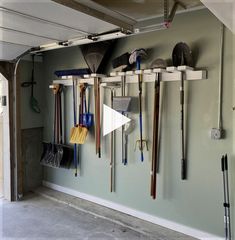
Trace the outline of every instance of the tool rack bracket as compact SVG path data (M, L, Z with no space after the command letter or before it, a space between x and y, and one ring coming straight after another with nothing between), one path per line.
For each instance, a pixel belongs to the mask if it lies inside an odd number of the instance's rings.
M194 68L187 66L182 66L176 67L172 66L165 69L158 68L154 69L141 70L122 72L111 72L109 77L99 74L87 74L82 77L80 76L70 76L64 77L60 80L54 80L53 83L58 84L62 84L65 86L72 86L73 80L77 80L77 84L82 83L86 83L90 85L94 85L94 78L99 77L101 80L101 86L105 86L111 83L118 83L122 81L122 77L125 76L126 78L126 83L138 83L138 75L142 74L143 78L143 82L155 82L156 74L159 73L161 81L165 82L176 81L180 81L183 73L184 80L200 80L207 79L207 70L194 70Z

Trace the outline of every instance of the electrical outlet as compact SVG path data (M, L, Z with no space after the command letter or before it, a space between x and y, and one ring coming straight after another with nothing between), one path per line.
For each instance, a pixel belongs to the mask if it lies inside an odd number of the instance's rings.
M224 130L223 129L213 128L212 127L211 134L211 139L218 140L223 138L224 134Z
M6 106L7 105L6 100L6 96L0 96L0 105L2 106Z

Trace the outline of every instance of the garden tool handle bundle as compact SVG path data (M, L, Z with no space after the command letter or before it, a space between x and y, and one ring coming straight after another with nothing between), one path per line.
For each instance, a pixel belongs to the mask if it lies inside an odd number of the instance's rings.
M228 166L227 153L224 157L224 154L221 159L221 166L223 177L223 183L224 201L223 205L224 209L224 220L225 236L225 240L231 240L231 231L230 214L230 206L229 193L229 189L228 172Z
M154 200L156 197L156 189L157 173L158 157L158 153L159 151L158 146L159 120L159 114L160 90L160 74L158 73L157 72L155 82L154 101L154 108L153 127L153 135L152 156L151 175L151 195Z

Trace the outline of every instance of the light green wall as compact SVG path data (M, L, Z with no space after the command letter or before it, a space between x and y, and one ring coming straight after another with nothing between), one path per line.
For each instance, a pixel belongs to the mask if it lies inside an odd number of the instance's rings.
M226 140L215 141L210 139L210 130L217 125L219 65L220 22L206 10L178 15L169 30L159 31L141 35L120 39L114 51L112 58L132 49L142 47L151 49L150 55L143 66L149 66L152 61L158 57L170 59L174 44L180 41L186 42L192 47L194 55L197 55L196 67L208 69L208 80L186 83L187 94L188 138L188 180L183 182L180 178L180 121L179 82L164 83L163 105L161 139L160 162L160 172L158 176L158 200L152 200L150 196L150 181L151 151L145 153L145 161L141 164L138 150L134 153L134 145L139 136L138 128L129 136L129 162L127 166L121 165L121 155L120 132L116 132L116 161L116 193L109 193L109 141L108 137L102 138L102 159L98 159L95 153L94 135L89 135L87 142L81 149L81 177L75 178L73 171L59 169L44 168L44 180L108 200L160 217L204 231L223 236L223 205L222 178L220 168L220 158L222 154L228 153L230 161L233 151L232 104L233 100L232 61L232 34L226 29L225 50L225 55L223 113L224 127L226 131ZM45 100L44 139L48 141L52 140L53 97L48 87L55 77L53 71L60 69L86 67L85 63L78 47L46 52L44 58L44 72L45 80L43 96ZM143 88L145 93L144 112L144 136L148 139L151 150L153 99L153 84L149 84ZM72 102L71 89L65 90L67 122L67 133L72 125ZM137 86L131 84L130 94L138 96ZM230 188L233 196L235 187L233 176L233 184ZM233 162L230 170L234 173L235 167ZM109 98L109 94L105 93L105 99ZM138 120L138 115L132 116Z

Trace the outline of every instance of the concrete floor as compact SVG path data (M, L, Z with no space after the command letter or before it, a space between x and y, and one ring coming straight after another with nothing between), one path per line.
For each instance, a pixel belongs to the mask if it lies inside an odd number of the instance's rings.
M147 239L166 240L176 239L179 240L194 239L184 235L167 229L156 226L155 230L157 230L156 234L151 235L151 225L148 233L144 231L140 232L138 226L138 222L133 221L133 226L136 226L136 231L128 225L118 224L118 222L111 219L110 220L100 217L96 214L91 214L85 211L76 209L66 204L40 196L34 193L30 193L22 201L16 202L9 202L1 199L0 203L1 205L0 212L1 216L0 221L0 226L1 234L0 239L7 240L25 239L30 240L62 239L91 240L143 240ZM88 202L88 205L93 204ZM105 215L107 211L104 210ZM127 215L121 214L127 217Z

